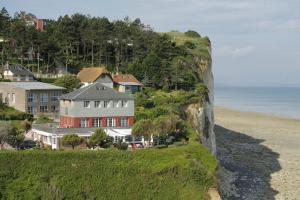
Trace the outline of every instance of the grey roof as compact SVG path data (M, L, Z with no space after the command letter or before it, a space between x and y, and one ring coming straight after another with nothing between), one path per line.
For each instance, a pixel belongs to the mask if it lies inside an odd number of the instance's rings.
M27 90L64 90L65 88L53 85L47 83L39 82L2 82L1 81L0 86L10 87L14 87L21 88Z
M32 128L38 130L49 133L54 133L59 135L62 134L86 134L96 131L94 130L98 128L58 128L58 123L54 123L38 124L34 124L33 122L32 127Z
M100 127L90 128L59 128L59 127L58 123L53 123L37 124L33 123L32 125L32 129L38 130L43 132L57 134L57 135L72 134L86 135L88 136L92 133L97 129ZM118 129L128 129L125 127L118 127ZM105 129L109 129L111 130L114 128L105 127Z
M4 67L9 70L14 74L17 75L33 76L33 73L27 69L23 66L19 64L8 64Z
M124 99L129 100L134 98L133 96L128 94L119 92L102 84L98 82L96 82L92 84L69 93L61 96L60 99L64 100L101 100Z

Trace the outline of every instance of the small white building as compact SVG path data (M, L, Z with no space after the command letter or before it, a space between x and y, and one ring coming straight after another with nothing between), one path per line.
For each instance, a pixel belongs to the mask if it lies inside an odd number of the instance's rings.
M32 127L31 131L27 133L27 136L35 141L39 141L49 146L53 149L59 149L61 144L60 145L60 140L64 135L71 134L77 134L78 136L88 138L95 132L96 128L59 128L58 124L57 123L53 123L49 124L33 124ZM112 137L114 142L120 141L125 141L125 137L131 135L131 128L103 128L103 129L106 133L108 136Z

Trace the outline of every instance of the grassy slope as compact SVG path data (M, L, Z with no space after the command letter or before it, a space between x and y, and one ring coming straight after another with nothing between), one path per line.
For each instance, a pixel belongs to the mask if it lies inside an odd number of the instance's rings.
M47 199L54 195L59 199L65 198L68 199L102 199L205 199L207 189L215 184L214 177L214 173L216 166L216 162L207 149L196 143L192 143L188 145L180 147L172 147L165 149L159 149L141 150L132 152L111 150L94 152L84 151L77 152L67 151L4 151L0 152L0 198L7 199Z
M196 38L198 37L189 37L184 34L184 33L176 31L171 31L173 32L167 32L166 34L170 36L172 40L176 42L177 45L184 45L185 42L189 41L195 44L196 46L196 48L190 50L193 55L198 56L199 56L208 60L210 60L210 54L208 48L210 46L210 42L208 37Z

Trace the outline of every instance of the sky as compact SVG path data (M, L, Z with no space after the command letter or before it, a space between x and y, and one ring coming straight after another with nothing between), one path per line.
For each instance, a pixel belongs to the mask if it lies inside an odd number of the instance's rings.
M300 86L300 0L118 0L5 0L0 0L0 5L8 10L11 15L18 11L24 11L32 13L41 18L47 18L56 19L61 15L77 13L89 14L92 16L105 16L112 20L125 18L127 16L131 19L140 18L144 24L150 25L155 31L162 32L174 30L182 31L193 30L210 37L212 43L213 55L213 69L216 86Z

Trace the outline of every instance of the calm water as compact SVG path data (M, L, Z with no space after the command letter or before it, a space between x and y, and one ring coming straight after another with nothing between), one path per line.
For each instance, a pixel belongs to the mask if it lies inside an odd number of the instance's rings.
M222 87L216 87L215 90L215 105L244 111L248 111L265 113L272 114L277 116L281 116L300 119L300 87L264 87L266 88L258 87Z

